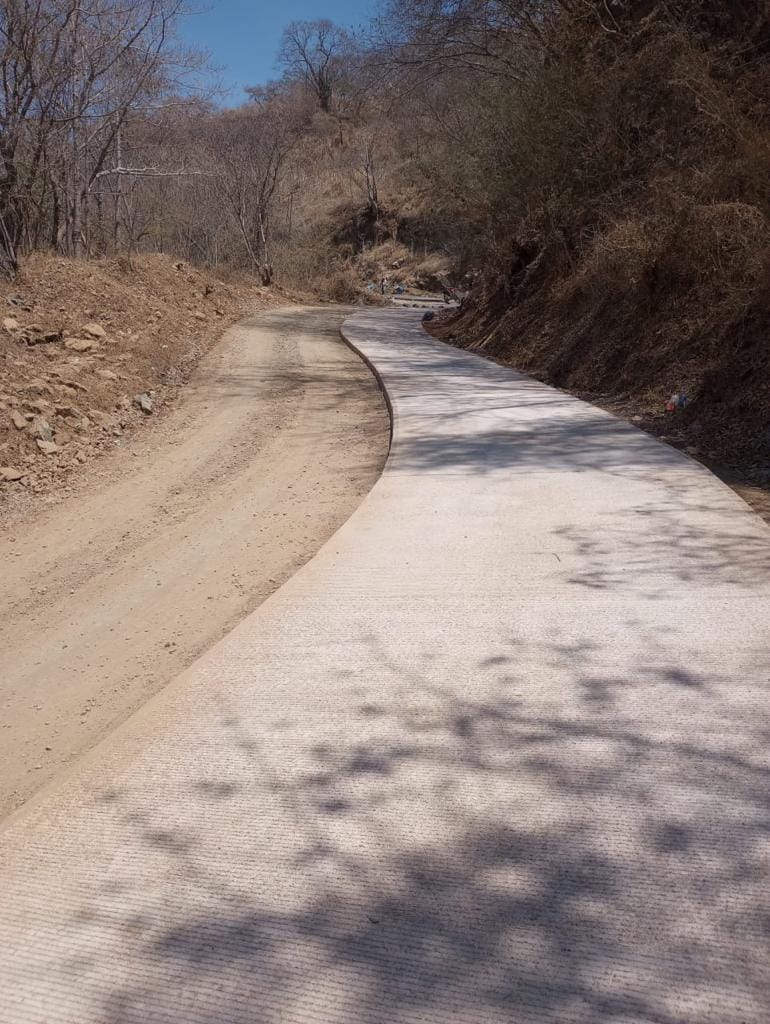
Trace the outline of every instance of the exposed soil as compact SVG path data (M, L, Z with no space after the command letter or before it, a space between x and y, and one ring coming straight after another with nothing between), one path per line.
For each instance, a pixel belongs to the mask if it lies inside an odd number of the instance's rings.
M176 407L151 430L149 420L140 420L132 441L100 459L59 504L28 514L17 508L0 536L0 603L4 618L0 647L0 813L7 813L96 743L254 608L313 555L350 514L377 479L387 453L388 421L384 404L368 369L339 339L340 310L291 308L263 314L231 330L194 372Z
M173 399L194 365L220 336L225 328L249 312L286 302L285 298L255 287L252 280L223 281L169 257L141 255L130 260L71 261L49 254L34 254L25 260L19 280L0 282L0 517L19 507L35 508L45 496L56 495L84 474L94 458L123 444L143 420L156 417Z

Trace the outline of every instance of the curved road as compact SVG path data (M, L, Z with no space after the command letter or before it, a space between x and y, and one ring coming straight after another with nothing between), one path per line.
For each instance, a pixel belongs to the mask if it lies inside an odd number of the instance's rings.
M39 795L0 834L3 904L0 920L0 1018L9 1024L530 1024L760 1024L770 1018L768 936L770 532L726 487L685 457L582 402L425 337L413 311L359 313L345 330L382 377L395 413L394 443L385 473L358 510L310 563L87 759L66 782Z

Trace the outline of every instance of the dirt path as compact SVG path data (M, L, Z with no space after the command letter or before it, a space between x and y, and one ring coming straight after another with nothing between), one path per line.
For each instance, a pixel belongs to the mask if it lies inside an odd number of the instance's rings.
M262 315L233 330L201 365L178 407L161 426L102 463L99 479L33 519L4 526L0 540L2 630L0 634L0 815L14 809L63 767L92 746L239 621L306 561L351 513L376 480L386 456L388 424L384 405L368 370L342 343L337 331L344 314L331 310L293 308Z

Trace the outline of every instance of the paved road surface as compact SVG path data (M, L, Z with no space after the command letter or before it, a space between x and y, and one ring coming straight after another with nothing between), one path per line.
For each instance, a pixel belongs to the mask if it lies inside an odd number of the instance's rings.
M383 375L396 413L394 446L387 470L362 505L317 557L97 751L67 783L34 799L0 837L3 903L0 919L0 993L3 1024L591 1024L762 1024L770 1018L768 867L770 531L725 487L683 456L577 400L423 337L414 312L393 310L355 316L346 330Z

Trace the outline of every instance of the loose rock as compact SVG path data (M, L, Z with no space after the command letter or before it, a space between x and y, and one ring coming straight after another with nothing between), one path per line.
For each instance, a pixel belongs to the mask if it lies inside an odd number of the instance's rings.
M5 482L12 482L20 480L24 475L22 471L14 467L0 467L0 481Z
M57 415L63 418L76 418L82 415L76 407L68 404L55 404L55 411Z
M37 399L33 400L28 400L23 403L23 407L27 408L41 415L48 415L53 409L51 403L43 399Z
M82 329L83 333L93 338L102 339L106 338L106 331L101 325L92 322L85 325Z
M86 352L92 350L96 344L92 339L76 338L70 338L65 341L64 346L66 349L77 352Z
M27 418L17 411L15 409L11 414L11 419L17 430L21 430L25 429L27 425Z
M75 391L88 392L88 388L84 385L76 381L74 381L60 377L61 386Z
M154 404L152 399L148 393L142 393L134 397L134 403L141 411L147 415L149 415L153 412Z
M46 455L56 454L60 450L57 444L50 440L37 439L36 443L41 452Z
M15 318L11 317L7 317L3 319L2 324L4 330L10 333L18 330L20 326L18 322Z
M111 415L100 410L94 409L89 409L88 418L104 430L110 430L114 425L114 420Z
M41 416L35 416L32 422L30 429L33 436L39 441L48 442L52 441L53 435L53 429L45 418Z

